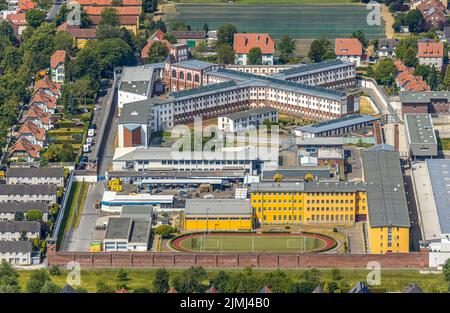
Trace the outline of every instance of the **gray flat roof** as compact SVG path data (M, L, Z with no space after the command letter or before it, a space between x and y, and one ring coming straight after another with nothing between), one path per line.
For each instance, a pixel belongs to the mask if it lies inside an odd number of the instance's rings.
M304 126L300 126L295 129L303 132L314 133L319 133L333 130L354 125L358 124L363 123L371 122L380 119L377 117L360 114L350 114L338 119L321 122L315 124Z
M427 103L431 101L431 99L445 99L450 102L450 91L430 91L428 92L401 92L400 95L400 101L403 103Z
M402 173L400 165L399 154L395 151L369 151L365 150L363 153L363 168L365 181L367 185L367 200L368 204L369 220L371 227L385 227L389 226L406 227L410 227L410 223Z
M408 137L408 142L414 144L437 144L437 141L433 127L432 119L430 114L405 114L405 121Z
M233 81L227 81L225 82L217 83L205 85L198 87L184 90L170 93L172 94L169 95L177 100L181 100L188 99L192 97L199 97L205 95L214 93L215 95L219 91L224 91L237 88L237 83Z
M109 220L105 236L105 240L115 240L117 239L128 240L130 232L131 227L132 219L127 217L110 217Z
M185 206L185 213L194 215L199 214L217 215L226 214L226 215L233 214L251 214L252 210L249 199L187 199Z
M126 67L123 69L121 83L119 88L121 92L122 91L136 94L146 96L148 95L151 84L153 77L153 66L149 65L144 65L142 66Z
M261 108L250 109L250 110L233 113L219 116L220 117L225 117L232 120L236 120L244 118L246 118L268 113L277 112L277 110L273 108L269 107L259 107Z
M345 182L321 182L313 181L311 182L269 182L255 183L250 185L249 191L252 192L355 192L361 190L365 190L365 184L361 183Z
M450 159L427 159L426 163L428 170L430 180L433 193L434 202L437 212L439 226L441 234L450 234Z
M122 208L121 214L123 215L126 214L147 214L151 216L153 213L153 206L151 205L133 206L128 205L124 205Z
M23 167L24 168L8 168L6 174L7 177L54 177L59 178L64 177L64 168L52 167L38 167L40 168L31 167L27 168Z
M352 67L356 67L354 63L338 59L331 59L333 60L328 60L320 62L297 66L284 70L279 73L274 75L274 77L287 78L294 76L307 75L323 71L352 66Z
M0 188L0 195L56 195L57 189L56 185L30 185L8 184L2 184Z
M0 202L0 213L13 213L20 212L25 213L31 210L36 210L41 212L46 213L50 210L49 209L48 203L42 202Z
M19 232L39 232L41 228L40 226L40 222L34 221L0 221L0 231L1 233L5 233L12 232L10 233Z
M114 171L108 172L109 177L134 177L149 178L147 177L157 178L161 177L166 178L199 178L205 178L215 177L219 176L223 178L229 178L227 177L236 178L245 176L244 170L240 169L230 169L214 171L184 171L172 170L169 169L165 170L151 170L135 172L125 171Z
M148 100L140 101L129 103L124 104L119 120L119 124L128 124L130 123L143 124L147 125L150 118L150 112L151 106Z
M316 146L314 145L321 146L339 146L344 145L344 138L342 137L309 137L305 138L297 138L296 140L296 144L299 145Z
M316 177L320 179L330 179L330 169L326 166L322 167L319 166L315 167L305 167L285 168L281 168L274 170L262 170L262 180L269 180L273 181L273 176L280 173L283 177L283 181L296 180L303 181L306 174L310 173Z
M0 253L31 253L32 251L32 245L30 241L26 240L27 241L0 241Z
M151 227L150 221L138 220L133 220L132 224L131 235L129 241L129 243L147 243L150 236L150 233Z
M217 64L212 63L204 61L193 59L189 59L187 60L186 60L174 63L173 65L176 66L193 69L200 70L202 70L208 68L212 66L217 66Z

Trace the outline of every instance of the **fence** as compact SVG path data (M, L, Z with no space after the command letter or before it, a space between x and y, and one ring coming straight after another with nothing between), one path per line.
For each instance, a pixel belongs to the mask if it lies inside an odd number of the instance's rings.
M66 212L67 203L71 192L74 180L74 171L72 171L69 175L68 183L67 184L66 191L64 194L62 204L58 212L58 214L53 230L52 234L52 238L55 239L59 238L64 235L62 234L64 233L60 233L61 225L63 223Z
M375 80L365 77L358 77L358 82L362 89L366 91L374 102L380 112L393 114L395 111L390 104L389 100L389 96L379 87Z

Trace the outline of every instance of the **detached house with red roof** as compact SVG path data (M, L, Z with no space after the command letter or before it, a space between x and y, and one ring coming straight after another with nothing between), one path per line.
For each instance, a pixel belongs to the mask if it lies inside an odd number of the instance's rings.
M354 38L335 38L335 54L337 58L346 61L352 62L356 64L356 66L360 66L363 55L363 47L361 43L358 39Z
M64 83L65 77L65 63L67 54L66 51L62 50L58 50L54 52L54 53L51 57L51 77L53 82L60 83L60 84Z
M19 11L21 12L25 12L29 10L35 9L37 7L37 3L34 2L30 0L19 0L18 3Z
M40 92L38 91L44 92L48 95L57 99L60 96L61 92L60 90L61 88L60 84L57 83L52 81L47 77L44 78L36 82L34 86L34 93Z
M419 64L423 65L434 66L437 70L441 70L443 65L444 51L444 43L426 42L418 42L418 52L417 56L419 60Z
M42 128L46 130L49 130L53 128L53 126L51 120L51 114L43 111L37 106L32 106L26 112L22 118L21 123L31 122L35 124L37 127Z
M16 35L21 35L26 28L27 26L26 18L25 17L25 13L18 13L14 14L11 14L7 15L7 20L11 25Z
M33 162L35 158L39 158L40 154L40 146L30 143L27 139L23 138L19 138L10 148L10 155L9 159L12 161L18 161Z
M46 142L46 133L45 129L40 128L33 123L29 121L26 121L21 127L17 135L18 139L23 138L25 139L32 144L40 146L42 148L45 146Z
M399 72L396 78L396 83L402 92L403 91L417 92L430 91L430 89L426 82L425 82L421 76L415 76L413 67L410 68L403 64L402 60L397 60L394 62Z
M41 89L36 92L33 96L30 102L30 107L35 106L39 107L41 110L47 113L53 114L55 113L56 105L56 98L47 94L44 90Z
M252 48L259 47L262 52L262 64L267 65L273 65L273 57L275 50L275 43L269 34L255 34L236 33L234 36L234 42L233 47L235 54L235 64L242 65L247 65L247 58L248 54Z

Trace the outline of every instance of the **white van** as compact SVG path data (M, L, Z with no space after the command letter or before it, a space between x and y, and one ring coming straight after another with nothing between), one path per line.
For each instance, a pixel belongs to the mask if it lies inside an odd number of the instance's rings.
M88 137L93 137L95 134L95 129L91 128L89 129L88 130Z
M90 144L84 144L83 147L83 152L87 153L90 152Z
M87 137L86 139L86 143L91 144L93 143L93 137Z

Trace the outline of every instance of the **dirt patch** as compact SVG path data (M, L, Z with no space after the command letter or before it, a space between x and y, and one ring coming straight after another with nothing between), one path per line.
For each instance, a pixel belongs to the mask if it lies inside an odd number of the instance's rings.
M388 6L384 5L381 5L381 16L382 18L385 22L385 29L386 37L389 38L394 38L395 32L393 28L393 25L395 21L393 14L389 12Z

